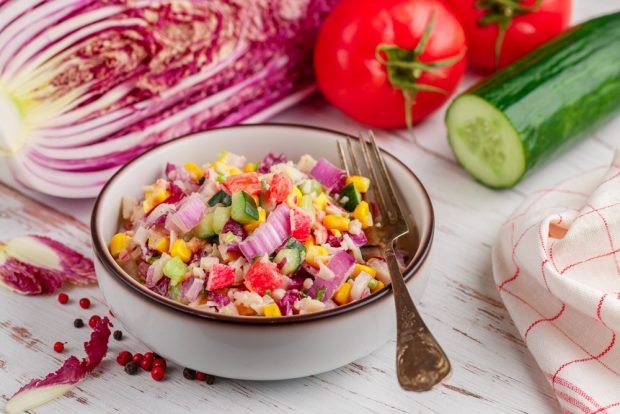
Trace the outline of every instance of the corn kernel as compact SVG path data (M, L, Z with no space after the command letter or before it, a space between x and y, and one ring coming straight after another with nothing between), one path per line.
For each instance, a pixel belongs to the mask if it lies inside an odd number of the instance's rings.
M192 253L190 249L187 246L184 240L178 238L172 245L170 249L170 255L174 257L178 257L180 259L185 263L187 263L190 261Z
M282 315L280 310L277 304L273 303L266 305L263 308L263 312L265 317L281 317Z
M258 207L259 220L255 221L255 222L244 225L244 229L247 233L251 233L252 232L258 228L258 226L266 220L266 212L262 207Z
M331 214L327 214L323 220L323 225L329 230L335 229L341 231L347 231L349 226L350 220L347 218Z
M234 167L230 169L229 172L230 175L238 175L242 173L242 171L238 168Z
M147 191L145 194L145 199L143 203L143 208L145 213L149 212L156 206L166 200L170 196L170 192L164 188L159 188L154 191Z
M358 276L361 272L364 272L375 278L377 273L376 269L372 268L372 267L356 263L353 268L353 270L351 276L354 278Z
M192 179L193 180L197 182L202 178L204 177L204 173L202 169L196 164L192 162L189 162L184 165L185 170L188 171Z
M349 302L350 298L350 293L352 288L352 284L348 283L344 283L336 292L333 297L334 302L338 303L339 305L343 305Z
M353 183L355 188L361 193L363 193L367 192L370 186L370 181L368 178L361 176L348 176L346 182L347 185L351 183Z
M329 200L325 193L322 193L316 197L313 201L313 206L318 210L324 211L326 207Z
M303 195L300 189L296 186L294 186L293 189L289 195L287 196L286 201L287 205L292 208L298 206L300 202Z
M338 238L342 237L342 234L340 230L336 229L331 229L330 231L334 237Z
M110 252L112 256L116 257L128 247L131 238L124 233L116 233L112 238L110 242Z
M353 212L353 217L361 222L363 230L369 227L373 225L373 220L368 203L365 201L361 201L355 208Z
M371 293L374 293L380 290L385 287L384 283L378 280L375 286L371 289Z
M170 237L166 236L158 239L150 240L149 241L149 247L161 253L167 252L169 249L169 238Z
M319 263L317 259L321 257L327 256L329 254L326 248L322 246L312 245L307 247L305 261L314 266L319 268Z
M257 171L258 167L259 166L255 163L247 163L244 167L243 171L246 172L253 172Z

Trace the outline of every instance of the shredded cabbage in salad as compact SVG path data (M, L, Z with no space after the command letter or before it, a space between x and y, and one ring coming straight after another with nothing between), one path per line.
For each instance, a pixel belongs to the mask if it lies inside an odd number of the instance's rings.
M228 315L276 317L319 312L358 300L382 289L390 280L386 262L380 256L364 260L360 249L369 242L365 232L373 225L372 211L365 197L371 183L367 177L351 176L325 159L314 160L310 155L303 155L297 163L288 160L285 154L268 154L260 163L248 162L245 157L224 151L214 162L201 165L190 162L182 166L167 164L163 177L142 188L144 195L139 199L125 196L122 201L122 218L119 230L109 242L110 252L120 266L134 278L159 294L192 307Z

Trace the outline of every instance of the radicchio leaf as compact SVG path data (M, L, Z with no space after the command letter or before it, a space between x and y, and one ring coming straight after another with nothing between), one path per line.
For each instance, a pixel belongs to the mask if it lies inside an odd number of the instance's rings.
M272 166L281 163L286 163L288 160L286 154L282 153L278 155L276 155L270 152L263 159L260 163L258 168L258 172L262 174L269 173Z
M282 315L293 315L294 303L301 298L300 293L296 290L288 290L281 299L276 302L281 311Z
M0 285L20 294L28 295L49 294L57 290L66 281L75 285L85 285L97 282L92 261L81 254L59 242L44 236L32 235L14 238L4 243L0 242Z
M76 356L70 356L57 371L49 374L44 379L34 379L17 391L8 402L5 408L8 414L18 413L32 409L63 395L74 387L98 366L107 353L110 333L110 322L106 316L96 323L89 341L83 343L86 355L81 361Z

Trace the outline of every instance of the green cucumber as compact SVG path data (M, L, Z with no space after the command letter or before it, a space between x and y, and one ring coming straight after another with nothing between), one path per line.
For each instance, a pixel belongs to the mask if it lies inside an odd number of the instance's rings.
M308 179L299 184L298 187L302 193L303 194L307 195L312 194L318 195L322 193L323 191L323 186L317 181L313 179Z
M243 191L238 191L232 194L232 208L231 215L234 220L241 224L249 224L259 220L259 215L258 208L254 199L247 193Z
M288 249L295 249L299 251L303 256L302 261L305 259L306 247L297 240L294 238L290 238L286 243L284 247Z
M313 204L313 197L310 195L303 195L300 201L299 207L304 210L308 212L312 218L312 221L314 225L315 219L315 215L316 217L315 210Z
M351 183L342 188L339 193L340 197L340 205L348 211L353 212L355 208L362 200L361 194L355 187L354 183Z
M218 204L222 204L224 206L230 206L231 204L231 196L223 190L221 190L214 194L208 201L208 205L212 207Z
M199 223L193 230L194 235L199 238L204 240L217 234L215 231L213 226L214 212L209 212L203 217Z
M274 263L279 264L284 260L287 260L280 270L283 275L289 275L295 272L299 267L303 261L303 256L300 250L293 248L286 248L280 250L277 254L274 259Z
M216 234L220 234L225 225L231 217L231 207L217 206L213 211L213 230Z
M170 285L175 286L183 281L183 277L187 271L187 266L181 259L177 257L173 257L164 265L163 270L163 274L169 278L170 278Z
M479 83L456 98L447 111L446 120L450 145L459 163L475 178L485 185L495 188L509 188L519 182L525 174L567 143L585 135L620 110L620 13L614 13L590 20L567 31L516 62Z

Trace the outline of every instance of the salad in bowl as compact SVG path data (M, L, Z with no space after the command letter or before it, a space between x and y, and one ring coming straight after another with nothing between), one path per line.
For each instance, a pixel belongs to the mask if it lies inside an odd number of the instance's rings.
M225 151L212 162L202 165L189 161L183 165L166 164L161 178L144 186L142 198L123 196L119 230L109 241L109 251L117 263L134 279L156 293L187 306L225 315L264 317L276 317L314 313L345 305L375 293L390 283L386 262L382 258L362 256L362 248L369 245L367 233L374 225L371 205L364 198L372 182L364 176L351 176L322 157L318 161L306 153L297 162L289 161L285 155L268 154L259 162Z

